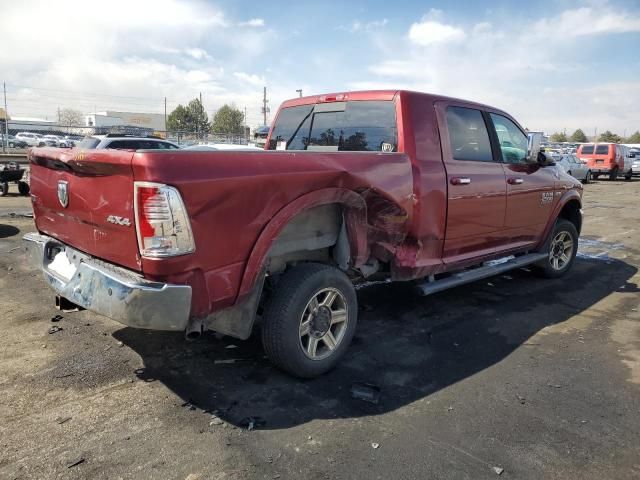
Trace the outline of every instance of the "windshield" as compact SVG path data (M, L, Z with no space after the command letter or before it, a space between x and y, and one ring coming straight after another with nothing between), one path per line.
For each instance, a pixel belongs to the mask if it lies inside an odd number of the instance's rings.
M352 101L306 105L282 109L276 120L268 149L331 151L377 151L390 152L397 151L397 132L395 112L395 103L391 101Z
M581 150L581 154L593 154L594 150L594 145L583 145Z

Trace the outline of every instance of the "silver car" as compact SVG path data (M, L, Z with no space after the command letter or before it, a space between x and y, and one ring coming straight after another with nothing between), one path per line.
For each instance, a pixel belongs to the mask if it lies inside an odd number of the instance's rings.
M554 159L557 165L561 166L565 171L565 172L586 184L591 182L592 179L591 172L588 165L573 154L564 154L566 155L561 155L559 159Z

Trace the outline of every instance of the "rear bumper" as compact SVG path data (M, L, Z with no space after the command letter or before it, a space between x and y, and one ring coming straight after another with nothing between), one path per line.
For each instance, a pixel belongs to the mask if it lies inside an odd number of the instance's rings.
M189 319L192 291L189 285L175 285L148 281L136 273L89 256L45 235L30 233L23 237L28 259L32 265L42 271L46 280L57 294L86 309L113 319L127 326L138 328L179 331L185 330ZM52 264L55 256L66 255L68 262L63 261L64 269Z

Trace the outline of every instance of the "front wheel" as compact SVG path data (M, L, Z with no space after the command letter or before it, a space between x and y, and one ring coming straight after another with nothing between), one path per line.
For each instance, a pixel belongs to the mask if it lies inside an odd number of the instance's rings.
M314 263L296 265L286 272L278 282L273 297L267 307L263 319L261 337L266 354L273 363L282 369L298 377L309 378L323 374L335 366L344 355L354 335L357 321L357 300L354 288L349 278L340 270L332 266Z
M547 258L537 265L537 269L539 273L548 278L559 278L568 272L574 261L577 253L578 245L578 234L575 225L566 219L558 219L547 244L548 254Z
M4 182L0 183L0 196L5 196L7 195L9 190L9 186L7 182Z
M625 181L631 181L632 179L632 170L629 170L625 175Z
M591 171L588 171L585 176L585 178L583 181L584 184L588 184L592 182L592 176Z

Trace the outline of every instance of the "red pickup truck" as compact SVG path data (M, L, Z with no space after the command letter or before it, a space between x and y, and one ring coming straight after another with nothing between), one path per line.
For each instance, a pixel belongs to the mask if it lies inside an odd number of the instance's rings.
M54 290L61 307L78 306L108 316L131 327L184 331L191 338L208 329L245 340L258 325L267 355L276 365L297 376L310 377L326 372L343 356L355 332L358 308L354 284L368 277L402 281L424 295L526 265L533 265L550 278L565 274L575 259L582 220L582 185L551 163L517 122L504 111L468 101L408 91L366 91L296 98L281 105L263 151L153 151L32 149L30 155L33 210L38 233L25 235L27 253Z

